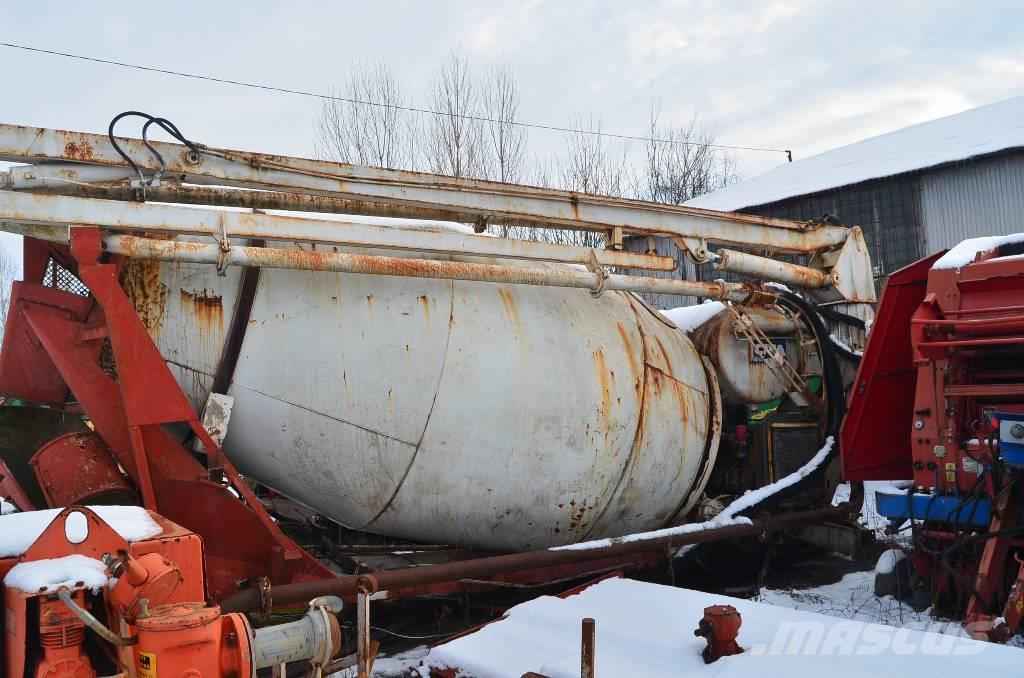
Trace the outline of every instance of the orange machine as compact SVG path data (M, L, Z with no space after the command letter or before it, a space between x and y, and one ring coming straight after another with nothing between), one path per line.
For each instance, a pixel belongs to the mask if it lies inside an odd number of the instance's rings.
M257 669L301 661L317 667L326 664L341 647L341 634L336 615L342 608L338 598L317 598L300 620L255 630L241 613L222 614L218 606L207 602L202 543L198 536L153 513L137 507L72 507L60 510L15 514L0 518L0 554L11 554L0 560L4 614L0 622L3 675L39 678L90 678L115 675L130 678L155 678L159 675L198 678L218 676L254 676ZM24 549L19 546L35 537Z

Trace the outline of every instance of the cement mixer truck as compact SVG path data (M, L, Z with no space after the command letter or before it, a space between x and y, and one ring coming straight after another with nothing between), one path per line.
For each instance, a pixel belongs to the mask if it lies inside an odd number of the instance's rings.
M713 517L728 498L771 484L809 462L838 430L846 389L877 296L861 229L823 222L803 223L538 188L209 147L192 141L167 120L133 112L116 117L107 136L0 124L0 160L21 163L0 174L0 229L24 236L24 280L15 283L0 359L0 391L19 405L0 408L4 497L23 511L83 504L138 504L203 537L209 592L222 598L262 580L275 586L337 575L300 546L273 500L291 503L340 540L370 533L399 541L496 553L543 549L652 531ZM489 226L595 231L603 235L604 247L592 248L496 237ZM828 498L829 454L808 482L765 500L814 507ZM649 246L655 236L671 238L707 275L703 281L673 278L678 262ZM643 299L652 292L708 300L694 307L662 314ZM141 139L115 136L115 123L142 122ZM766 404L771 416L757 422L750 406ZM175 142L149 139L158 128Z

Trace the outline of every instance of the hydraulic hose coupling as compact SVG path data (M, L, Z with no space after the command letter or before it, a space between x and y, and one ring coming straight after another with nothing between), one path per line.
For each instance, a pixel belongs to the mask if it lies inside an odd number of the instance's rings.
M694 635L706 638L707 644L701 655L707 665L724 656L730 656L744 652L736 641L742 621L739 612L731 605L715 605L704 608L704 617L700 620L698 628L694 631Z
M336 614L340 613L343 605L340 598L333 596L323 596L310 601L308 611L300 620L254 630L252 642L253 668L258 669L270 667L293 661L308 660L316 666L324 666L341 649L342 637Z

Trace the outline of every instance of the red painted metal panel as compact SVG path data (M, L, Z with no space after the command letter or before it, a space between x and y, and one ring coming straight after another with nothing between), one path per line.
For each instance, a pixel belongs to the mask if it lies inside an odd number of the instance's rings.
M910 435L917 371L913 364L911 338L911 316L924 299L929 271L932 265L944 252L938 252L891 274L884 288L866 348L851 391L847 413L841 429L841 454L844 479L848 481L911 479L911 456Z

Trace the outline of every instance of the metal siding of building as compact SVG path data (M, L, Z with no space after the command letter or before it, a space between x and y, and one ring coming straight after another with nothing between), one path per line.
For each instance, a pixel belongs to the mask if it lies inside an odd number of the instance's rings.
M982 236L1007 234L1024 231L1024 152L1017 152L1012 155L983 159L926 173L920 179L923 216L923 240L922 253L928 253L951 247L965 239Z
M670 256L676 260L676 269L670 272L652 271L644 271L643 276L668 279L699 280L694 265L683 251L669 237L655 237L651 239L656 252L664 256ZM650 293L641 293L641 297L654 308L661 310L692 305L703 301L695 297ZM624 240L624 250L640 253L647 253L649 249L649 239L644 237L631 237Z

